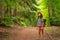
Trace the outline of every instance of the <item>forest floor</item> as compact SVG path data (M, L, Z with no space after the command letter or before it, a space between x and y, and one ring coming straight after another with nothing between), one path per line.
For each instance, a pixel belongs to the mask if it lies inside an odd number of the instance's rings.
M26 29L25 27L16 26L11 28L2 28L2 27L0 27L0 40L37 40L38 39L38 30L37 27L27 27ZM58 26L46 27L46 29L47 31L45 31L45 36L44 37L45 37L45 40L60 40L60 27L57 27ZM51 36L49 37L49 36ZM48 34L47 34L48 33ZM51 37L51 38L50 38Z

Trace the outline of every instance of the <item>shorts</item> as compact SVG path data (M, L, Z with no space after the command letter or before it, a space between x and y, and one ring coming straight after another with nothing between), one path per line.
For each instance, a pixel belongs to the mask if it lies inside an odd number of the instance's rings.
M40 26L38 26L39 30L39 31L44 29L44 27Z

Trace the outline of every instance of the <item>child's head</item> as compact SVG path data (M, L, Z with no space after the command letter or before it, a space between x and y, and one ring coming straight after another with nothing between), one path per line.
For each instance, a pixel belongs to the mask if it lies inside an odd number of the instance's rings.
M42 18L43 17L41 12L38 12L38 18Z

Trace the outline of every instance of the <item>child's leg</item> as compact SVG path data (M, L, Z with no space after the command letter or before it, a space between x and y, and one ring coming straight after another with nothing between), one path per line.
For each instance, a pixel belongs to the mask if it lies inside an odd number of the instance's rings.
M44 38L44 29L42 29L42 35Z
M40 39L40 34L41 32L40 27L38 33Z
M42 35L42 29L40 27L39 32L39 39L42 40L43 36Z
M42 29L42 39L44 40L44 29Z
M38 33L40 39L42 35L42 30L40 26L39 28L39 29Z
M39 32L38 33L40 39L42 35L41 36L42 30L40 26L39 28Z

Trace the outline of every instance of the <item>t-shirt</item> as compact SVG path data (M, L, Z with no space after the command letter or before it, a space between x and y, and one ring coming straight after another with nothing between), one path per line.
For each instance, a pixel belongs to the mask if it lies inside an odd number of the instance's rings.
M38 26L42 26L43 20L43 19L38 18L37 23Z

